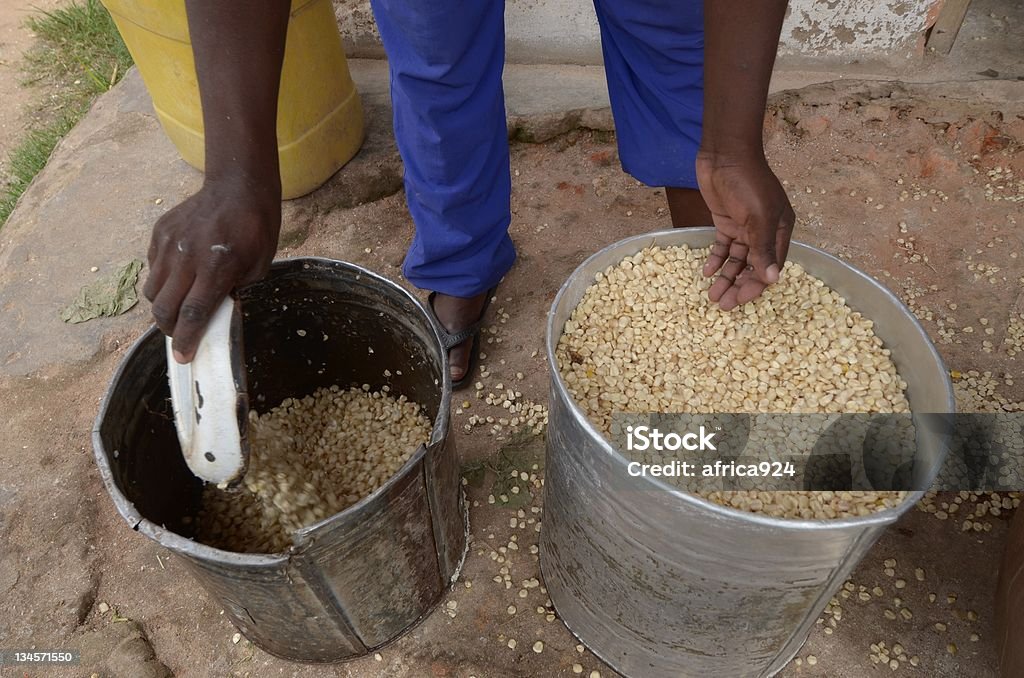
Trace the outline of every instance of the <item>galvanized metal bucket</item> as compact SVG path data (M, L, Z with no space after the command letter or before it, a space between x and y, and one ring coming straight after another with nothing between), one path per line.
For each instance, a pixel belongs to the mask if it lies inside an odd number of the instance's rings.
M713 228L665 231L633 237L605 248L585 261L561 288L549 313L546 350L552 373L540 566L552 601L564 623L597 655L626 676L649 678L689 676L738 678L770 676L782 669L799 650L820 613L882 531L916 503L922 493L914 492L899 507L859 518L832 520L788 520L747 513L717 505L676 489L657 478L646 477L652 491L622 491L627 461L590 423L572 399L558 371L554 353L564 325L598 272L651 245L705 247L712 243ZM943 362L922 327L901 302L877 282L838 259L812 247L794 242L788 256L842 295L875 324L908 388L908 399L914 412L951 413L954 409L952 387ZM918 454L930 481L941 465L947 441L930 429L919 440Z
M432 321L418 300L394 283L357 266L332 260L308 258L277 261L266 279L242 292L250 399L256 409L264 412L288 397L305 395L322 386L364 384L379 388L385 385L423 406L434 423L431 439L382 487L347 510L298 532L288 553L244 554L223 551L193 541L203 484L188 471L178 446L169 399L163 336L153 327L132 346L114 377L92 433L99 471L118 510L131 527L183 557L199 583L219 602L242 633L266 651L288 659L327 662L359 657L395 639L432 611L457 576L467 549L467 520L454 441L449 435L450 383L445 367L446 355Z

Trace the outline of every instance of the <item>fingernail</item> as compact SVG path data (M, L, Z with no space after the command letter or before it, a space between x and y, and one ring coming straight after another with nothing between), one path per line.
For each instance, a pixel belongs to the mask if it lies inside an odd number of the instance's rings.
M779 268L776 264L771 264L766 270L767 282L774 283L778 281L780 277L780 273Z
M173 356L176 361L180 364L187 364L188 362L184 354L179 351L175 349L173 352Z

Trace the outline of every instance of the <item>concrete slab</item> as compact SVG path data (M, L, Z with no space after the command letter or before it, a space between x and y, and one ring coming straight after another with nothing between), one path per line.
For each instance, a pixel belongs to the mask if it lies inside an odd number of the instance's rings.
M49 163L26 192L0 234L0 306L5 320L0 326L0 374L24 375L56 362L65 364L90 358L99 349L106 334L120 330L145 312L139 307L125 315L70 326L59 319L59 311L74 299L81 287L135 257L145 259L151 226L161 214L200 186L201 176L179 159L171 143L162 135L138 73L133 70L118 86L97 101L92 110L57 147Z
M579 127L609 131L613 128L604 69L599 66L509 64L504 69L503 78L510 137L524 140L543 141L569 130ZM387 61L375 59L349 59L350 71L363 100L383 105L389 101Z

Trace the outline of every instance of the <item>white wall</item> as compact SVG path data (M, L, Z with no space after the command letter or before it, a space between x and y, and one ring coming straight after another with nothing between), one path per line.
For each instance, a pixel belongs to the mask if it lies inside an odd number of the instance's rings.
M925 32L933 23L944 0L796 0L792 0L780 40L780 54L840 58L860 57L867 58L914 57L923 54Z
M838 60L858 58L868 60L888 60L910 58L922 54L925 30L933 23L943 0L791 0L780 42L780 55ZM520 63L551 63L596 64L601 62L600 42L593 5L585 0L506 0L506 36L508 61ZM382 52L367 0L334 0L337 15L351 57L380 57ZM422 0L441 3L445 0Z

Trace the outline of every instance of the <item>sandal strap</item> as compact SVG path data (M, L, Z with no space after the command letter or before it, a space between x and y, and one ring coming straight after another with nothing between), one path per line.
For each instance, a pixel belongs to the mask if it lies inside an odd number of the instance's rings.
M433 301L436 296L437 292L431 292L428 296L428 307L436 322L437 328L441 336L442 344L446 351L450 350L476 335L482 327L491 299L496 291L497 287L489 289L483 306L480 313L479 319L471 325L457 332L452 333L447 330L437 317L434 311Z
M480 323L475 325L453 334L446 331L444 333L443 342L447 351L471 338L480 330Z

